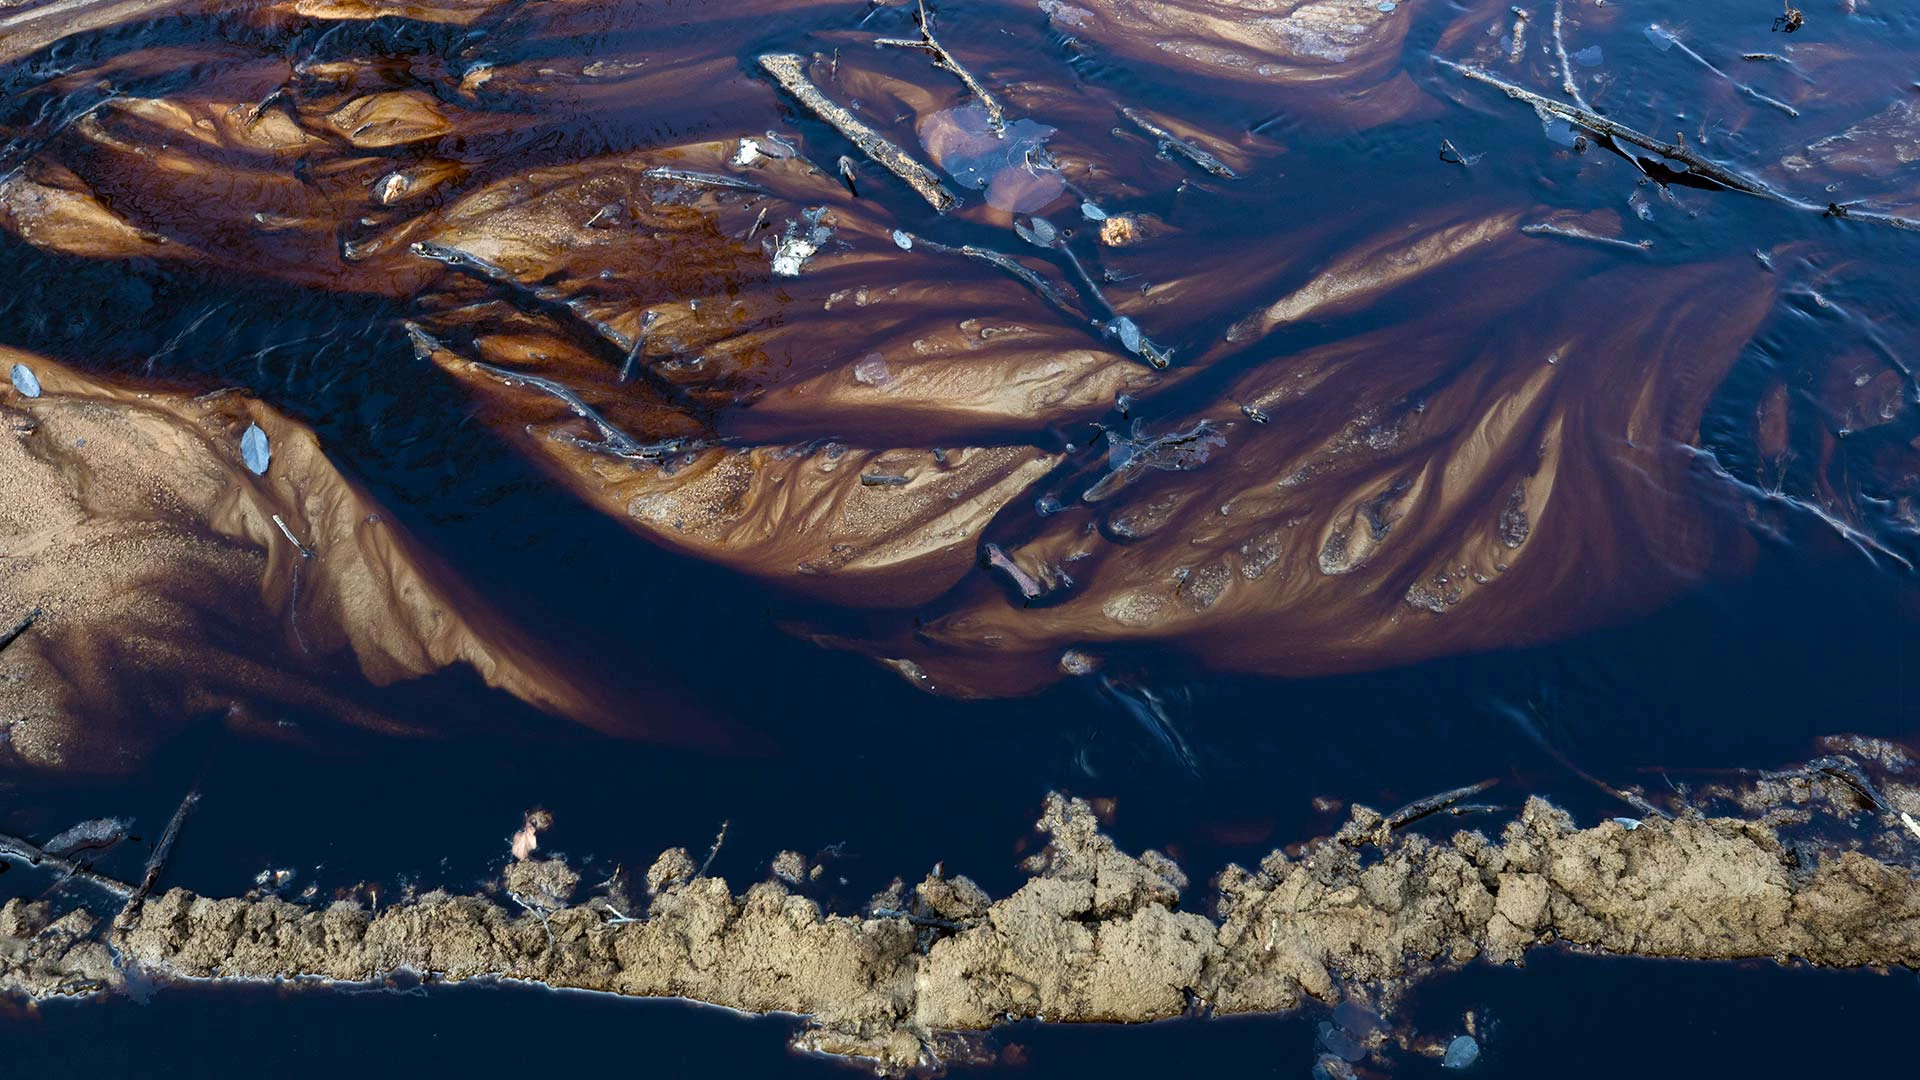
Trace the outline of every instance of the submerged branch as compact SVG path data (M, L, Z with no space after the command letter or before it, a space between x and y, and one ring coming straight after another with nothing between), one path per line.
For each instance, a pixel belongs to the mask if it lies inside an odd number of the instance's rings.
M1137 110L1130 107L1122 107L1120 111L1123 117L1157 141L1161 151L1177 153L1208 173L1226 179L1240 179L1238 173L1214 155L1151 120Z

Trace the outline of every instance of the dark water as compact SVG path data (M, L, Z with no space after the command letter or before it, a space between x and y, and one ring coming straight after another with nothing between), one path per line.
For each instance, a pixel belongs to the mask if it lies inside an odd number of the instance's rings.
M320 889L471 888L497 874L522 810L544 805L557 819L547 842L591 871L643 865L668 845L701 850L729 822L715 872L750 882L780 849L830 854L818 897L843 911L940 861L1003 894L1045 791L1114 797L1122 846L1164 848L1198 875L1337 826L1314 797L1388 805L1491 776L1497 801L1544 793L1586 822L1620 808L1573 770L1655 794L1732 769L1776 767L1818 755L1821 735L1915 735L1912 491L1918 488L1914 236L1676 183L1670 198L1599 146L1575 156L1520 105L1439 72L1427 57L1467 55L1466 6L1414 0L1401 65L1433 100L1377 124L1352 108L1288 104L1190 70L1142 69L1118 49L1072 42L1033 10L941 4L941 35L960 54L998 56L996 71L1159 106L1212 132L1261 131L1287 144L1238 190L1208 200L1170 182L1133 205L1196 226L1160 257L1257 261L1234 242L1285 248L1304 273L1413 212L1456 204L1614 210L1652 250L1586 257L1521 309L1473 325L1434 321L1447 375L1474 371L1476 352L1574 309L1591 333L1636 322L1645 303L1686 300L1680 267L1771 258L1774 301L1707 398L1698 440L1735 484L1704 481L1684 499L1742 540L1676 589L1657 548L1597 568L1611 580L1577 591L1640 597L1575 632L1502 623L1437 659L1314 678L1245 674L1232 645L1114 644L1108 681L1061 681L1031 695L971 702L930 696L856 653L823 649L788 629L867 624L835 608L641 541L523 455L507 426L485 426L460 384L415 359L400 321L418 313L412 300L220 265L84 258L0 238L0 342L167 387L243 386L315 427L334 459L516 623L667 723L728 731L721 747L695 750L595 736L448 672L381 692L393 712L436 719L442 738L395 741L303 716L285 745L235 737L210 718L164 748L137 776L94 781L16 775L0 786L0 828L39 837L84 818L130 814L150 839L188 786L204 792L168 883L228 896L275 866ZM842 1067L787 1052L788 1023L663 1003L473 987L363 996L260 988L165 990L143 1003L59 1005L0 1021L0 1056L24 1075L452 1072L507 1065L576 1071L641 1060L665 1074L844 1075ZM1909 1056L1895 1037L1920 992L1911 973L1819 973L1760 965L1669 965L1547 955L1518 972L1476 967L1421 987L1406 1013L1416 1030L1444 1035L1472 1008L1497 1024L1476 1075L1785 1075L1815 1068L1891 1075ZM1601 47L1607 112L1665 138L1678 128L1719 157L1817 202L1871 196L1883 210L1920 204L1920 177L1890 156L1832 193L1777 162L1916 93L1911 70L1920 19L1897 4L1814 5L1791 40L1766 28L1775 11L1753 0L1613 3L1570 47ZM609 5L572 23L509 7L486 31L499 68L554 55L741 58L719 85L613 104L590 95L533 110L534 121L475 134L461 152L498 170L733 133L754 55L768 47L834 49L867 12L858 4L801 6L743 28L703 5ZM393 18L348 26L163 16L41 48L0 73L0 112L12 130L42 129L88 103L86 86L46 80L160 42L210 50L204 66L134 70L121 87L148 96L226 74L214 52L385 57L424 64L467 47L468 31ZM1034 1076L1191 1069L1305 1076L1315 1015L1002 1034ZM1430 317L1520 283L1444 272L1392 303L1277 332L1256 357L1202 373L1152 404L1155 419L1193 415L1246 369L1378 330L1412 351ZM904 188L866 166L863 197L942 243L1014 243L979 220L935 221ZM1644 30L1667 25L1731 76L1799 104L1795 120L1743 95ZM1192 356L1243 312L1224 303L1173 321L1168 340ZM1755 437L1755 415L1781 386L1796 405L1783 454ZM995 522L996 535L1034 536L1044 526L1021 505ZM876 67L931 84L920 62L882 53ZM1742 50L1806 51L1794 65L1740 60ZM911 33L904 11L879 11L868 31ZM42 886L16 871L0 879L0 895L29 895ZM841 145L815 119L786 115L819 146ZM1443 138L1477 159L1466 169L1436 159ZM1876 416L1883 373L1892 372L1894 416ZM1551 6L1534 5L1528 31L1536 53ZM1431 1062L1405 1055L1395 1075L1437 1074ZM127 849L101 866L125 874L144 854ZM1479 23L1512 23L1503 6L1481 6ZM954 288L973 288L992 271L961 270Z

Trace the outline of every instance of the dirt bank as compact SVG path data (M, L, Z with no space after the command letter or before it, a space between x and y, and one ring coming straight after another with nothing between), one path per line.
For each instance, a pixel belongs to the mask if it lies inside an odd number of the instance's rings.
M1204 1008L1219 1013L1266 1012L1355 996L1384 1005L1421 974L1478 958L1517 963L1527 949L1556 941L1621 955L1709 959L1768 957L1838 966L1920 966L1920 895L1912 863L1915 837L1830 774L1797 785L1762 779L1802 807L1828 803L1831 813L1788 814L1780 827L1688 810L1676 818L1612 819L1588 829L1537 797L1495 837L1467 830L1441 840L1394 830L1383 816L1359 806L1341 832L1246 868L1231 865L1215 877L1211 913L1184 908L1189 879L1167 856L1120 852L1083 801L1051 796L1038 825L1049 841L1027 864L1030 880L996 902L965 877L934 876L875 898L864 915L833 915L774 880L735 895L723 879L700 876L685 850L669 850L633 888L649 895L636 904L617 880L579 900L579 877L557 859L509 863L498 898L436 892L373 912L351 900L316 909L275 897L213 899L175 888L125 915L121 930L76 911L55 919L47 903L10 902L0 914L0 988L41 998L123 986L127 970L163 978L375 980L406 969L444 982L494 976L634 996L677 996L754 1012L792 1012L809 1018L798 1045L907 1070L937 1062L960 1035L1016 1019L1141 1022ZM1817 819L1830 838L1782 834Z

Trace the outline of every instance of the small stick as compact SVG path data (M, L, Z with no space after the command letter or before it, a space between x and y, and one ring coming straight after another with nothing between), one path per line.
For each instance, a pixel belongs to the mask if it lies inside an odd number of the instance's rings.
M1548 223L1520 225L1520 232L1530 235L1545 235L1587 241L1639 251L1647 251L1652 249L1653 245L1651 240L1630 241L1601 235L1574 228L1563 227Z
M303 558L311 559L314 555L313 551L308 548L298 540L280 515L274 513L271 518L286 538L295 546Z
M803 59L796 54L763 54L758 61L761 67L804 107L831 126L869 157L908 184L937 211L943 213L958 204L958 198L942 184L934 173L895 144L823 94L805 75Z
M133 886L98 873L67 857L47 852L29 841L7 834L0 834L0 857L19 861L27 865L45 867L62 872L65 876L87 883L122 901L127 901L136 892Z
M1673 31L1654 23L1650 29L1690 58L1752 98L1782 111L1791 117L1797 118L1801 115L1798 110L1787 104L1771 97L1738 80L1734 79L1685 43Z
M924 0L919 1L919 22L920 40L888 38L875 39L875 47L897 47L921 49L930 55L934 67L955 75L980 102L986 111L988 124L997 136L1005 137L1005 115L1002 106L984 86L934 37Z
M33 608L12 627L0 636L0 650L4 650L29 629L33 626L42 613L42 609L37 606Z
M730 826L730 821L723 821L715 840L696 877L704 877L721 849Z
M1556 0L1552 24L1553 41L1557 58L1561 71L1563 89L1576 105L1584 109L1590 108L1573 77L1570 60L1564 43L1563 33L1564 11L1564 0Z
M846 155L841 155L838 160L837 167L840 175L852 198L859 198L856 183L855 165L852 159Z
M1489 779L1477 783L1415 800L1388 815L1384 820L1384 828L1389 831L1400 829L1426 817L1444 810L1465 799L1483 792L1495 786L1497 780Z
M1157 141L1162 151L1174 151L1205 171L1224 179L1239 179L1239 174L1215 156L1149 119L1138 111L1130 107L1122 107L1119 112L1130 122Z
M1530 20L1530 12L1515 5L1511 10L1515 17L1512 33L1512 44L1509 55L1510 63L1518 63L1524 54L1526 30Z

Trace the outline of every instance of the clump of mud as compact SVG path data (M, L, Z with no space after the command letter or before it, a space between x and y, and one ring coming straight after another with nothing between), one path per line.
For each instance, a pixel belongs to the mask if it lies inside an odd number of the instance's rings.
M1677 818L1613 819L1587 829L1537 797L1495 837L1469 830L1441 839L1394 830L1395 820L1358 806L1340 832L1247 868L1231 865L1215 877L1212 911L1187 910L1188 877L1165 855L1119 851L1085 801L1052 795L1037 825L1049 841L1027 864L1030 880L996 902L969 879L936 872L911 889L897 884L860 915L832 914L771 879L736 895L724 880L702 875L684 849L665 852L637 885L649 895L643 918L619 881L574 904L579 877L560 860L518 859L506 869L511 910L486 897L435 892L374 912L351 900L316 909L276 897L211 899L178 888L127 911L112 929L78 911L51 921L48 905L10 902L0 915L0 987L38 997L121 987L129 970L164 979L301 979L364 983L409 970L443 983L490 976L621 995L682 997L753 1012L791 1012L809 1017L797 1045L902 1071L935 1065L965 1046L965 1035L1025 1017L1067 1022L1153 1020L1202 1009L1217 1013L1271 1012L1354 997L1387 1007L1419 975L1478 958L1517 963L1528 949L1556 941L1618 955L1707 959L1766 957L1837 966L1920 966L1920 894L1905 833L1887 860L1864 854L1860 830L1838 840L1786 836L1769 824L1687 808ZM1819 786L1851 824L1900 825L1841 785Z

